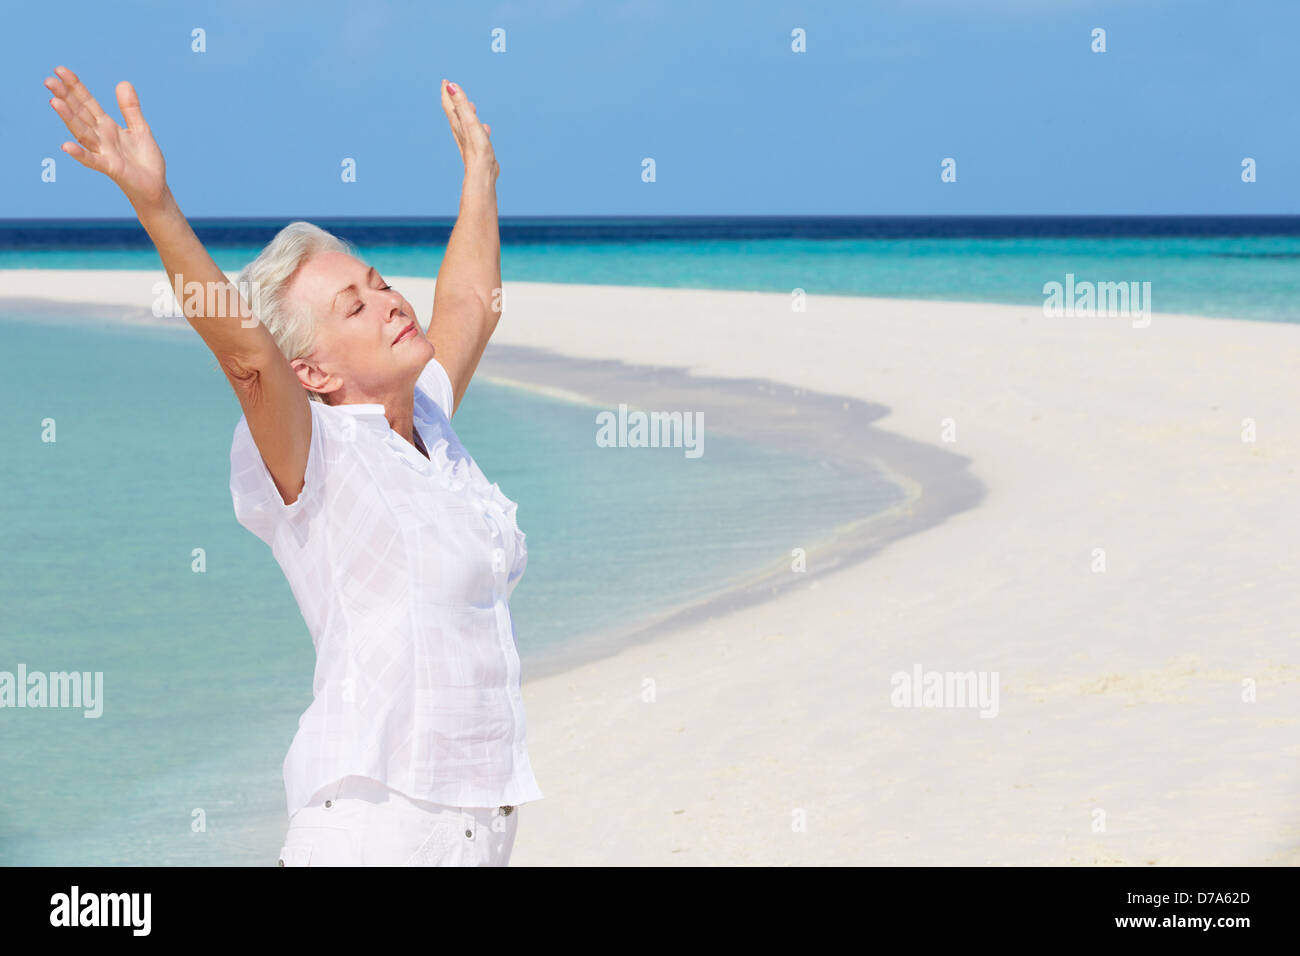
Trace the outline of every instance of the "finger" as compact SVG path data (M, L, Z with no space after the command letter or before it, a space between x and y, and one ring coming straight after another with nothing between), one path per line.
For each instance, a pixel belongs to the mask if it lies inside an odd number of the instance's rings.
M87 109L95 120L108 117L105 112L74 72L63 66L55 67L55 72L67 86L70 94L70 101Z
M487 134L477 116L472 104L466 100L456 104L456 113L461 125L462 135L466 143L471 142L480 143L487 139Z
M448 88L448 82L444 81L442 90L441 101L449 122L455 143L463 158L464 154L463 144L465 140L465 133Z
M56 77L48 77L45 82L46 88L65 103L74 115L79 116L86 126L93 129L96 125L95 118L87 108L72 100L70 91L66 84Z
M90 93L88 88L70 71L66 71L65 82L69 92L68 101L86 117L88 123L93 126L101 119L108 119L107 115L98 102Z
M475 114L465 105L459 105L457 109L457 116L460 121L461 139L462 144L473 142L477 144L487 139L487 135Z
M469 105L470 109L474 112L475 120L481 127L486 135L490 137L491 129L490 125L477 119L477 113L475 104L471 102Z
M476 108L467 98L464 89L453 83L448 83L445 88L456 115L466 130L471 126L477 124Z
M444 81L442 86L441 97L441 103L448 118L454 127L459 127L459 119L456 113L454 97L451 91L453 85L448 81Z
M458 117L461 119L463 127L467 132L475 126L481 125L477 117L474 104L464 99L463 93L459 101L454 101Z
M99 157L95 154L88 151L76 143L66 142L60 147L63 151L88 168L98 172L104 171L101 167Z
M127 81L121 81L116 88L116 94L119 106L128 129L134 131L142 131L148 128L141 111L138 96L131 83Z
M97 149L99 145L99 139L94 129L86 124L82 117L72 111L66 102L55 97L50 102L53 107L65 124L69 131L80 143L91 149Z

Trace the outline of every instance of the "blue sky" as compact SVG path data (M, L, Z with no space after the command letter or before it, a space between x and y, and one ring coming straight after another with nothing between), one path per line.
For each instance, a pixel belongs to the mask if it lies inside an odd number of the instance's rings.
M60 63L76 70L115 117L115 82L130 78L167 159L172 189L189 216L455 215L462 166L436 95L443 76L462 83L489 125L502 172L497 188L502 215L857 214L1085 214L1300 213L1300 112L1295 109L1300 2L1293 0L839 0L711 3L674 0L554 0L550 2L333 2L80 2L12 5L0 43L0 123L0 217L130 216L130 207L112 185L58 150L67 135L40 82ZM957 182L942 183L939 166L946 156L957 161ZM1258 182L1241 182L1242 157L1256 159ZM357 160L357 183L340 181L343 157ZM807 53L791 53L791 30L806 30ZM1091 30L1106 29L1107 53L1091 52ZM44 157L58 160L56 183L39 178ZM207 52L191 52L192 28L205 29ZM492 29L505 29L506 52L491 52ZM655 159L657 182L640 179L645 156Z

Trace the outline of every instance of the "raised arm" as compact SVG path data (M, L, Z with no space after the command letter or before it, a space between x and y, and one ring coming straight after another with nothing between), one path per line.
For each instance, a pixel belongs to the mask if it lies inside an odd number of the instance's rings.
M498 216L495 183L500 172L489 137L491 127L478 121L474 104L468 101L464 90L444 81L441 101L466 168L457 220L450 237L437 278L432 316L426 334L435 346L435 355L446 370L453 386L454 408L458 406L501 315L501 279Z
M249 305L204 248L179 208L167 184L163 157L143 117L133 85L124 81L115 88L119 106L126 124L125 130L109 117L73 72L62 66L44 82L54 97L49 101L77 142L64 142L62 149L86 167L106 175L122 190L153 242L189 322L211 350L235 392L262 457L285 502L292 503L302 489L311 437L311 414L306 390L267 329L253 318ZM186 294L197 283L203 295Z

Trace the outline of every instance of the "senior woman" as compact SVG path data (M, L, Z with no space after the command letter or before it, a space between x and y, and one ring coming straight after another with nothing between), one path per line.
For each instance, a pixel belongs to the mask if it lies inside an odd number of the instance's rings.
M77 141L61 148L84 165L108 176L127 196L183 299L186 317L219 361L243 409L232 443L230 486L237 520L269 545L292 589L317 650L312 703L302 716L283 766L289 822L278 865L507 865L523 803L542 798L528 757L518 658L508 601L528 556L512 503L483 475L449 424L499 318L500 267L495 185L499 171L488 133L463 91L445 80L440 97L465 166L459 215L439 272L428 333L422 333L411 304L340 240L306 222L291 223L242 271L234 288L198 241L167 186L163 157L144 120L131 83L115 88L126 128L107 115L72 71L60 66L45 82L54 108ZM237 290L251 291L251 308Z

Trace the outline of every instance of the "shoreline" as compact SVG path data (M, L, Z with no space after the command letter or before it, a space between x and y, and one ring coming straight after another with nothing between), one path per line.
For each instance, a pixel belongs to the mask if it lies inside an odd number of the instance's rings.
M873 424L890 410L877 404L795 388L768 381L702 378L679 369L629 364L618 360L578 359L528 346L490 345L476 374L499 383L532 383L528 387L552 396L558 389L594 407L616 407L620 401L643 408L686 408L702 412L710 430L782 450L786 453L819 457L856 472L881 471L904 491L906 502L885 511L844 522L817 541L799 543L806 552L807 571L792 573L788 554L698 600L674 607L625 627L600 630L525 662L529 680L540 679L615 655L631 645L652 640L674 630L764 602L837 570L868 559L894 540L939 524L950 516L978 504L985 488L968 470L968 458L885 432Z
M157 319L147 312L154 296L150 290L155 283L163 281L161 266L156 269L20 268L0 268L0 301L15 302L78 304L103 309L112 320L190 329L184 318ZM654 295L665 293L708 296L748 296L774 298L788 308L788 292L699 286L651 286L554 281L548 282L504 280L506 290L573 290L584 295L589 293L617 295L639 293ZM809 292L807 298L873 306L930 307L1025 310L1042 314L1042 304L985 299L940 298L923 299L900 296L873 296L850 292ZM1298 326L1300 321L1282 317L1263 318L1243 315L1186 313L1159 309L1146 314L1153 319L1246 323L1265 326ZM404 285L404 295L422 317L431 314L436 278L393 274L388 280ZM1099 322L1129 321L1127 316L1081 316L1082 321ZM75 287L88 284L94 291L78 293ZM49 287L57 282L60 294L49 295ZM233 283L239 272L226 272L227 278Z
M70 276L76 283L91 277L111 275L124 277L126 284L114 284L109 299L116 301L130 285L148 279L141 287L144 292L155 282L161 281L161 264L155 268L123 267L48 266L0 266L0 286L11 281L20 292L15 298L41 297L49 284L66 284ZM1060 284L1069 273L1044 273L1028 282L1033 294L992 294L985 298L964 298L946 293L929 297L914 288L888 296L866 291L807 291L807 296L825 300L847 300L863 302L1042 309L1046 295L1043 279ZM737 294L788 298L789 290L759 289L747 287L698 285L638 285L611 281L602 283L549 278L545 279L504 279L504 285L508 288L553 287L581 290L602 289L618 292ZM1279 311L1277 304L1255 316L1227 310L1187 311L1163 307L1150 311L1149 289L1144 315L1272 324L1300 325L1300 313ZM429 314L436 275L413 276L394 272L388 277L413 292L407 296L421 314ZM103 295L64 294L64 300L90 303L105 300ZM130 295L141 303L153 297L136 291ZM427 288L429 294L427 308L417 301ZM1096 285L1096 280L1079 279L1079 286ZM238 270L225 273L232 283ZM1237 301L1237 309L1249 307ZM1290 234L1280 233L1275 236L1282 239ZM1300 218L1280 215L1272 218ZM135 219L123 219L134 226Z
M820 394L766 380L705 379L676 368L629 364L618 360L573 358L552 350L490 343L475 374L478 379L592 407L616 407L620 401L642 408L684 407L703 412L712 430L793 453L817 456L861 474L864 468L883 474L902 489L908 500L881 513L852 518L804 547L807 571L792 573L788 554L719 584L703 597L674 605L622 627L606 627L575 637L562 646L533 653L524 659L524 684L614 656L631 645L651 641L674 630L764 602L833 571L871 558L892 541L941 523L950 516L978 504L985 486L967 471L969 459L880 430L873 423L890 412L886 407L839 395ZM0 311L61 312L66 305L91 314L63 319L72 325L92 318L127 327L152 327L196 335L184 319L154 317L148 310L125 301L95 301L0 297ZM5 288L5 273L0 270L0 290Z

